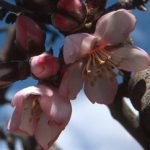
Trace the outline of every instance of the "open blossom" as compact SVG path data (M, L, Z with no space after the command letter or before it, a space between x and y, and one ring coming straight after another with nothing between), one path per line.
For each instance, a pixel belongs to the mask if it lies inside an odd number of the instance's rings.
M60 96L57 90L51 87L48 87L44 85L39 85L35 86L32 86L24 89L18 92L15 96L12 102L12 105L15 106L15 110L10 121L9 120L8 129L11 131L16 133L28 135L32 136L34 135L37 141L41 146L42 148L47 149L53 144L61 132L65 127L70 119L71 113L71 105L69 100L64 98Z
M134 29L136 21L135 17L131 13L126 10L121 9L121 10L111 12L103 16L97 21L96 28L94 34L81 33L70 35L65 38L63 52L65 63L70 65L68 69L64 75L62 81L60 88L60 93L70 99L74 99L84 84L84 91L87 96L91 102L95 102L105 104L111 104L113 101L117 91L118 86L116 78L117 75L116 70L121 69L127 71L138 71L147 68L150 64L150 59L147 53L143 50L130 44L127 41L129 35Z

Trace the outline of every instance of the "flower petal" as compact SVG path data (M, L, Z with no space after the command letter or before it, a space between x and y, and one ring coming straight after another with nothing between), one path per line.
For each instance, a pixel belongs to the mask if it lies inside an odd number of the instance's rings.
M95 36L85 33L78 33L80 34L76 34L70 35L65 38L63 51L64 59L66 64L72 63L79 59L86 54L88 54L90 50L94 47L97 40L97 38L95 38Z
M29 135L33 135L36 124L37 123L33 121L35 120L31 120L33 119L32 116L31 112L33 99L28 97L28 99L24 100L22 106L20 107L16 107L11 119L9 123L8 129L14 132L18 132L17 131L28 134Z
M71 104L69 100L64 98L65 97L63 97L57 92L59 91L51 87L49 87L42 85L38 85L39 89L40 89L44 90L44 88L46 92L43 92L43 94L40 98L39 100L42 111L48 116L50 121L57 123L55 124L60 124L64 126L66 126L66 125L70 119L71 113ZM47 93L53 93L51 94L45 94Z
M10 121L9 119L8 127L7 125L8 130L12 131L16 131L19 130L19 127L21 119L21 112L22 108L20 109L15 109L12 115Z
M54 124L49 124L49 121L47 116L42 113L36 129L35 132L35 137L37 141L40 145L40 146L46 150L53 144L61 132L63 130L60 127Z
M24 101L23 108L22 112L21 119L19 127L19 129L25 132L29 135L33 135L35 127L36 127L36 122L35 122L33 117L32 114L32 106L33 98L30 99L30 97L28 100Z
M111 76L110 72L107 69L105 65L103 66L101 66L102 72L99 78L98 76L97 79L93 79L92 75L91 77L89 76L85 78L85 82L84 89L86 95L92 103L98 102L96 103L104 104L108 105L112 103L115 97L117 90L118 86L115 77ZM96 75L96 70L93 69L92 72L93 73Z
M114 11L107 14L101 17L98 21L96 25L96 29L94 35L100 39L100 43L102 43L102 45L114 45L123 42L129 36L130 32L132 32L134 28L136 23L136 19L135 19L134 15L133 15L126 10L122 9L119 10L115 11Z
M112 51L112 60L116 65L117 63L118 68L121 69L128 71L136 71L134 72L146 69L150 64L150 58L148 54L143 50L134 46L129 45L125 45L124 47L116 49L117 50Z
M37 95L37 96L41 94L41 93L37 87L35 86L31 86L26 88L25 88L16 93L12 101L12 105L18 107L22 107L23 103L23 101L27 99L30 95Z
M35 97L35 96L39 96L40 92L38 91L37 87L33 86L26 88L16 93L12 101L12 105L16 107L14 112L9 122L8 129L14 132L23 132L29 135L33 135L34 130L35 126L35 122L30 120L32 119L31 111L32 103Z
M83 84L82 71L83 66L83 62L77 62L73 64L72 64L65 73L62 80L59 90L59 93L65 97L68 97L70 99L75 99L77 95L81 89Z

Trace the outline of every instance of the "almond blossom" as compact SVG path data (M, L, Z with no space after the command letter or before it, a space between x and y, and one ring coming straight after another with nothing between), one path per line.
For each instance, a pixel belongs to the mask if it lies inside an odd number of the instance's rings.
M70 119L71 113L71 105L69 100L62 97L55 88L46 86L41 84L41 86L39 83L39 85L26 88L20 91L15 95L13 100L12 101L12 105L15 106L15 110L9 122L8 127L9 130L18 134L25 135L33 136L34 135L37 141L42 148L47 149L53 144L61 132L65 127Z
M103 16L97 21L96 28L94 34L83 33L79 33L70 35L65 38L63 50L64 60L66 64L70 65L63 77L61 85L59 90L62 95L70 99L75 99L78 93L84 84L84 91L86 95L92 103L98 103L107 104L107 105L112 103L116 94L118 86L116 77L118 74L120 69L127 71L139 71L147 68L150 64L150 59L147 53L143 50L127 42L129 35L134 29L136 22L135 16L128 11L123 9L111 12ZM118 73L115 71L118 70Z

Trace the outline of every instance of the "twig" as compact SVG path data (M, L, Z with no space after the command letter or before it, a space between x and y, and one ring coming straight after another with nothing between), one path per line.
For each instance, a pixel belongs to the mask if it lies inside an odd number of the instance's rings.
M33 15L32 11L29 10L22 7L11 4L10 3L3 0L0 0L0 6L6 10L14 13L20 13L21 12L25 14L32 15L33 17Z
M13 26L8 28L7 31L7 35L6 40L2 49L2 53L3 52L1 55L1 61L6 61L7 60L7 56L11 49L12 44L14 41L15 29L15 25L13 25Z
M104 11L104 14L115 10L122 9L128 9L128 10L132 9L136 9L136 8L140 10L145 11L147 10L145 6L145 4L150 0L128 0L128 2L118 2L114 4L108 8Z

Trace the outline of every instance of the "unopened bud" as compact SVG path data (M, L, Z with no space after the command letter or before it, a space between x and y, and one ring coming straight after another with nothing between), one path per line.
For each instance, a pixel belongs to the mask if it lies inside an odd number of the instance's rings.
M31 66L31 71L34 76L40 79L46 79L52 76L56 75L59 69L59 64L57 58L56 58L51 55L47 53L43 53L43 54L36 56L32 57L31 60L30 64Z
M30 54L28 55L38 54L42 52L41 50L43 49L45 41L45 33L41 28L35 21L28 17L23 15L21 15L17 17L16 24L16 42L19 47L25 51L25 53Z
M52 15L52 22L54 26L55 26L62 31L67 32L72 32L77 30L81 28L83 25L85 21L87 14L87 10L85 4L83 3L79 0L60 0L57 5L58 11Z

